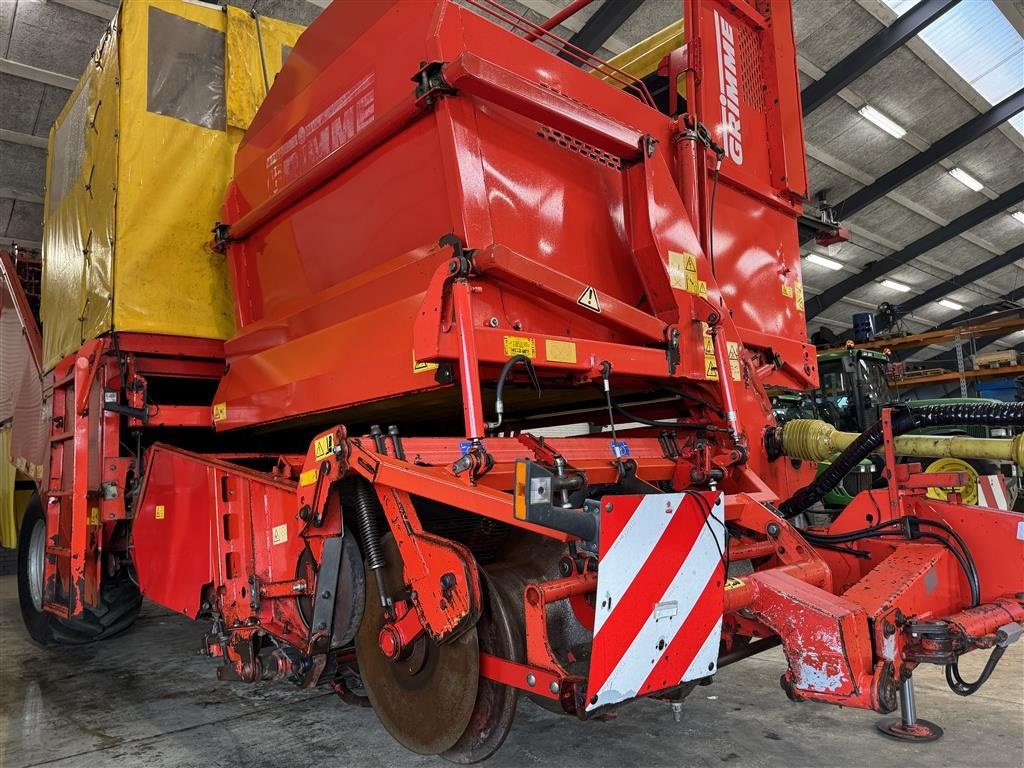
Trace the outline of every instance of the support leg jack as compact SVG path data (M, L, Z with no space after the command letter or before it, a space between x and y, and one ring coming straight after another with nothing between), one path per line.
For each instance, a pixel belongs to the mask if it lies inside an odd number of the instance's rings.
M937 740L944 734L941 727L929 721L917 718L915 696L912 680L909 678L902 682L900 692L900 717L883 719L877 723L877 727L882 734L891 738L908 741L924 742Z

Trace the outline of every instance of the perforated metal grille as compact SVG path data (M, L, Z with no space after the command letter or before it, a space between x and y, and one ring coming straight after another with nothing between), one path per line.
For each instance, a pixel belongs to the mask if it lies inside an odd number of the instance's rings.
M617 170L621 169L621 161L613 155L578 139L546 126L542 126L537 132L537 136L546 139L593 161Z
M744 25L736 25L738 66L740 79L740 97L743 104L764 113L764 79L762 75L758 44L756 33Z

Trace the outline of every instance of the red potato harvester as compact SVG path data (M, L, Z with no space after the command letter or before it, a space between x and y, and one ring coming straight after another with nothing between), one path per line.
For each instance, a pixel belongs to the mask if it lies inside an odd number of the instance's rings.
M915 715L911 674L919 663L943 664L952 690L966 696L982 684L1024 621L1024 525L1015 514L925 497L926 486L964 483L893 459L918 450L899 434L927 423L1024 422L1020 404L970 411L890 409L816 480L810 464L832 436L820 422L775 423L765 387L816 387L815 349L807 343L796 221L807 187L791 10L785 2L684 1L685 45L662 62L674 88L667 117L640 83L488 0L412 2L352 1L332 4L299 39L239 146L215 243L231 269L237 331L225 342L127 332L92 338L54 368L49 459L41 487L43 617L29 626L38 641L61 641L113 604L127 572L150 600L213 625L203 644L224 678L331 686L348 702L372 705L384 727L408 749L468 764L491 756L509 733L519 695L584 720L639 696L678 703L723 666L780 643L788 661L780 682L788 697L892 713L902 702L902 717L883 726L892 735L931 739L941 731ZM833 522L813 527L804 512L871 450L888 453L888 487L861 493ZM956 660L973 649L993 649L981 680L964 681ZM986 441L1020 463L1024 442ZM554 426L593 424L589 436L561 437ZM201 384L213 395L199 402L174 397ZM124 628L111 621L85 639Z

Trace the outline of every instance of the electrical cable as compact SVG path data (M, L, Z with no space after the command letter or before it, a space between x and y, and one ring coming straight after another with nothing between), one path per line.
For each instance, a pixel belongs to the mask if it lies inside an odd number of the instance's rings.
M697 492L693 492L688 495L696 500L702 508L704 523L710 532L718 550L721 561L723 565L725 575L728 576L730 561L728 555L728 541L729 533L724 520L715 515L713 508L710 502ZM722 526L725 547L719 544L717 536L709 521L709 518Z
M926 538L939 541L951 552L965 574L971 593L971 606L975 607L980 604L980 580L975 562L964 541L944 523L910 516L905 516L866 528L841 534L817 534L810 532L804 532L804 537L814 546L824 546L849 543L869 538L903 535L911 539ZM921 525L936 527L948 532L960 549L955 548L950 540L934 532L918 530Z
M710 198L709 213L709 233L708 254L712 276L716 278L715 263L714 240L714 216L716 196L720 170L724 154L724 151L720 154L716 151L717 159L714 172L712 191Z
M608 393L607 398L611 403L611 407L627 419L647 426L672 429L677 428L703 429L709 431L720 431L724 432L729 430L723 427L719 427L706 423L675 421L653 420L644 418L632 413L619 404Z
M988 679L995 669L1005 650L1005 646L997 645L993 650L982 672L977 680L972 683L965 682L960 674L957 661L945 665L945 676L947 684L954 693L961 696L970 696L977 692Z
M667 392L692 401L713 412L721 418L726 417L723 410L709 401L696 395L684 391L679 389L663 385L661 389Z

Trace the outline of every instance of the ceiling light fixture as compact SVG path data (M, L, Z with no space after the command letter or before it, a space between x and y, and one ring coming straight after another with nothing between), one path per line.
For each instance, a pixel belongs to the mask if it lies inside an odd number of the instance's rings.
M843 266L842 263L824 256L814 253L806 254L806 259L812 263L829 269L835 271L841 270Z
M901 139L906 135L907 131L901 126L874 108L866 104L859 109L859 113L867 120L897 139Z
M964 305L952 300L945 298L938 300L939 304L949 309L960 311L964 310Z
M977 192L982 190L984 185L979 181L959 167L955 167L948 171L949 175L973 191Z
M1018 210L1013 212L1012 212L1011 216L1017 221L1022 224L1024 224L1024 211Z
M888 279L883 279L880 284L895 291L903 293L908 292L911 290L910 286L894 280Z

